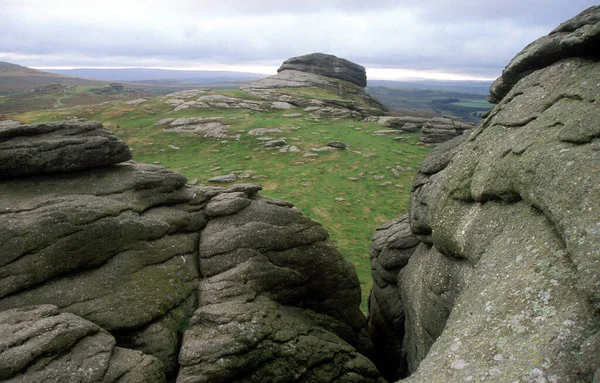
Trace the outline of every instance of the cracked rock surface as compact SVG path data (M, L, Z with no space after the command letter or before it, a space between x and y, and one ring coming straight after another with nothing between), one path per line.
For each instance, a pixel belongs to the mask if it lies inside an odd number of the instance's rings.
M466 137L449 141L438 148L423 163L413 185L410 212L412 231L422 242L399 273L398 284L405 317L404 349L410 375L403 383L482 381L509 382L596 382L600 377L600 193L600 64L596 57L600 7L594 7L562 25L548 37L529 46L513 60L503 75L505 83L511 70L521 71L503 94L492 86L492 94L498 97L498 104L484 121ZM533 52L543 58L550 48L559 50L558 59L549 61L526 59ZM536 65L519 68L520 62L532 60Z
M228 187L188 186L183 176L158 166L126 162L113 165L74 170L62 168L35 175L1 178L0 184L0 380L19 382L55 381L120 382L202 381L213 382L269 381L336 382L383 382L369 357L374 352L366 330L366 320L360 309L360 288L355 270L332 245L325 230L287 202L259 196L260 185L240 184ZM99 123L67 121L55 124L67 130ZM76 133L71 137L56 138L56 147L67 148L71 142L80 142ZM35 132L38 126L21 125L20 133ZM116 154L112 162L123 160Z
M23 307L0 312L0 379L5 382L132 382L150 382L157 383L166 382L162 363L157 359L134 350L115 347L115 338L107 332L91 322L69 313L60 313L57 307L49 305Z
M126 144L106 130L99 122L83 120L72 120L43 124L26 125L16 124L0 127L0 179L11 177L45 173L53 173L77 170L109 165L125 161L131 159L131 153Z

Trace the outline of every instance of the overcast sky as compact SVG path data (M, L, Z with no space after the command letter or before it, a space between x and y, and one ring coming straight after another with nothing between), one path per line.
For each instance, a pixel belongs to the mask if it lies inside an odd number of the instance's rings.
M369 78L397 79L399 75L448 78L456 76L495 79L511 58L530 42L548 33L561 23L598 2L589 0L347 0L174 0L167 1L92 0L0 0L0 60L36 68L63 67L139 67L234 70L273 74L284 59L314 52L328 53L351 60L367 67Z

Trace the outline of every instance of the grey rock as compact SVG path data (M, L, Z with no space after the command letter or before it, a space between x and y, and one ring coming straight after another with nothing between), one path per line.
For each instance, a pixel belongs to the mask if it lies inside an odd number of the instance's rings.
M24 307L0 312L0 377L1 381L20 382L39 382L43 381L62 382L166 382L162 364L158 359L133 350L115 347L115 339L110 334L91 322L71 314L59 312L55 306L42 305Z
M535 71L546 67L563 59L578 56L593 56L598 57L598 45L600 41L600 6L594 6L585 10L573 18L563 23L548 34L531 43L512 59L503 71L502 75L492 85L488 99L491 103L497 103L502 100L519 80Z
M330 141L332 142L328 142L327 145L329 147L340 149L345 149L347 148L347 144L343 143L345 142L337 141Z
M237 176L235 174L231 173L229 174L216 176L209 179L208 182L217 183L231 183L236 181L237 180Z
M288 70L292 70L317 74L323 76L341 79L347 81L364 88L367 85L365 68L359 65L344 59L339 58L335 56L321 53L315 53L292 58L285 61L278 70L279 73Z
M375 361L383 377L389 381L393 381L406 375L407 371L406 358L402 349L405 330L405 316L399 287L397 283L398 275L402 269L408 262L420 242L411 234L408 215L406 215L385 223L376 230L370 249L371 274L374 281L369 300L369 333L374 343L376 354Z
M402 382L425 383L489 379L499 381L594 381L600 370L600 321L597 314L600 309L600 204L600 176L595 169L600 169L597 86L600 82L600 63L596 57L567 57L594 52L588 44L593 35L599 8L595 7L561 26L547 38L532 44L509 65L524 70L517 81L508 88L497 105L485 120L461 141L449 142L429 160L424 161L414 183L410 209L412 230L424 242L398 276L406 322L405 348L411 376ZM562 61L526 59L531 52L542 58L551 51ZM536 65L518 64L529 60Z
M421 117L403 116L399 117L388 116L376 117L372 120L385 127L401 130L408 132L416 131L421 128L428 119Z
M3 258L0 267L0 311L29 305L50 303L66 311L92 321L109 331L146 325L179 305L193 293L198 278L195 256L198 232L206 222L204 213L187 205L203 197L185 187L185 177L156 166L136 164L123 164L91 171L68 173L45 177L15 179L0 183L0 233Z
M357 382L384 382L372 363L332 331L331 327L344 325L329 318L307 310L281 305L263 296L259 296L254 300L234 299L200 308L190 322L192 328L186 332L180 356L181 368L177 383L226 381L231 382L293 382L297 381L350 383Z
M421 130L422 134L420 141L429 144L436 144L444 142L463 134L473 128L475 124L468 123L456 118L442 117L436 117L427 121L423 126Z
M265 142L264 143L265 148L280 147L284 146L286 143L286 141L282 139L278 139L274 140L270 140Z
M291 104L286 102L277 101L279 102L274 102L272 103L272 107L276 109L291 109L295 107Z
M115 164L131 159L131 153L126 144L109 132L98 122L83 120L69 120L61 122L27 125L9 125L0 127L0 178L19 177L37 174L67 172Z
M249 136L250 135L256 135L260 136L267 133L280 133L282 132L281 129L277 128L258 128L248 131Z

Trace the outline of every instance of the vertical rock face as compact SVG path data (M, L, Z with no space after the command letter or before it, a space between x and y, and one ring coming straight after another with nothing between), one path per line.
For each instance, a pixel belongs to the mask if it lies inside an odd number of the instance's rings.
M406 358L402 349L402 342L405 332L404 326L405 316L398 284L399 273L408 262L419 242L411 233L408 214L383 224L374 234L370 252L371 269L373 280L373 287L369 299L369 333L375 346L377 366L384 377L390 381L406 375L407 371Z
M101 166L122 161L121 150L92 165L86 158L104 145L128 148L98 124L86 121L70 121L47 125L20 125L0 142L8 148L34 148L50 144L46 163L31 153L22 156L32 161L3 169L0 190L0 379L14 381L161 382L167 377L182 382L288 381L317 382L383 382L376 368L368 358L374 350L366 331L366 319L360 311L360 289L356 272L331 243L322 226L304 216L289 203L258 196L259 185L235 185L229 188L186 186L186 178L164 168L130 162ZM67 157L71 163L81 159L77 172L60 162ZM88 127L93 127L92 144L87 146ZM52 138L38 132L50 132Z
M423 242L399 274L400 295L405 317L404 351L411 375L405 382L416 383L474 381L522 382L587 382L600 380L600 203L600 98L600 62L597 58L600 15L600 7L593 7L529 46L511 62L491 92L498 104L486 119L466 137L446 142L423 163L413 185L410 212L412 232Z

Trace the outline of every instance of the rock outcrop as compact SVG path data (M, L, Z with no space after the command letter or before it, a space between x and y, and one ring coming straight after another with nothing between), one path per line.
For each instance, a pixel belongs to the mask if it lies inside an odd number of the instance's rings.
M0 298L0 332L2 336L0 377L20 382L43 380L68 381L90 369L91 381L163 381L166 377L180 382L272 380L319 382L383 382L369 358L374 349L366 331L366 319L360 311L360 287L355 271L331 243L325 230L287 203L259 196L259 185L234 185L228 188L186 185L185 177L161 167L128 162L118 164L35 176L4 177L0 183ZM65 148L65 156L77 161L79 154L68 151L68 145L81 139L79 135L63 134L52 147ZM93 122L71 121L51 125L58 131L73 132L80 126L98 126ZM24 136L39 130L39 125L19 125L18 130ZM119 140L102 129L105 146ZM122 158L115 154L112 163ZM14 174L10 168L3 175Z
M84 120L72 120L74 121L22 126L18 124L0 126L0 178L70 171L108 165L129 160L131 156L129 148L120 140L104 129L100 123Z
M60 313L56 306L43 305L23 307L0 312L0 377L1 381L20 382L132 382L166 382L162 363L157 359L137 351L115 347L115 340L112 335L89 321L68 313Z
M352 116L358 119L368 116L379 115L387 112L387 108L365 91L366 81L366 72L364 67L336 56L319 53L314 53L286 60L278 70L278 74L264 78L243 86L240 88L265 100L284 102L293 107L315 108L313 111L324 110L323 114L331 114L332 109L339 110L335 113L343 113L345 118ZM310 93L314 96L307 97Z
M291 70L316 74L327 77L336 78L347 81L363 88L367 86L367 80L366 71L364 67L347 60L332 55L320 53L314 53L292 58L285 61L277 71L280 72Z
M463 121L459 118L451 116L447 116L427 118L408 116L395 117L393 116L372 116L365 119L367 121L376 122L380 125L397 130L400 132L412 132L421 131L422 135L420 141L426 144L439 144L466 133L470 130L475 127L475 124Z
M420 141L427 144L438 144L449 140L455 137L463 134L470 129L474 128L474 124L465 122L457 118L447 117L436 117L431 119L430 119L423 125L421 130L422 134Z
M484 121L468 134L442 144L423 163L414 181L410 210L411 231L422 242L398 274L399 295L389 305L399 301L405 316L403 351L410 375L403 383L423 383L475 381L513 382L600 382L600 168L600 110L599 104L600 64L598 49L600 7L593 7L560 26L557 30L530 45L514 59L490 92L498 104Z

